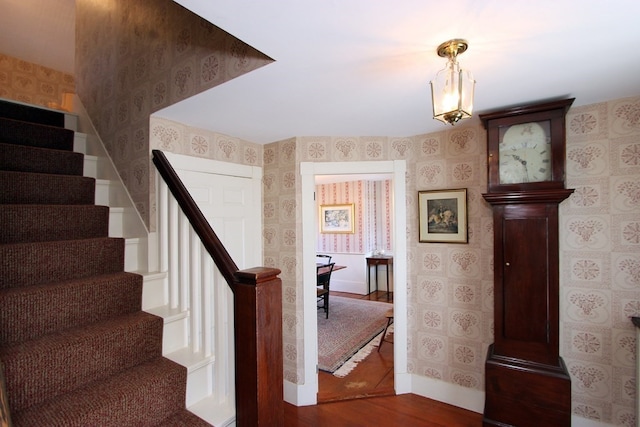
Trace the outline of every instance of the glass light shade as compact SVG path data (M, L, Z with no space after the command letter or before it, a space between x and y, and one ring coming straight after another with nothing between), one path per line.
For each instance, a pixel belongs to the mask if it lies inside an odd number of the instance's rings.
M445 123L454 124L460 120L471 117L473 109L473 101L475 81L470 72L460 69L455 57L449 60L446 68L437 73L435 79L431 81L432 98L433 108L433 118Z

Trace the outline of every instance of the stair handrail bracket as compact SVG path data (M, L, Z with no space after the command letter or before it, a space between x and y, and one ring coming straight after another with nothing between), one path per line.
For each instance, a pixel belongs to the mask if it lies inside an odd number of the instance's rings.
M233 292L235 352L235 383L236 423L239 427L248 426L284 426L282 325L282 281L278 276L281 271L275 268L257 267L239 270L237 266L182 182L175 170L161 150L152 150L152 160L164 182L219 271Z

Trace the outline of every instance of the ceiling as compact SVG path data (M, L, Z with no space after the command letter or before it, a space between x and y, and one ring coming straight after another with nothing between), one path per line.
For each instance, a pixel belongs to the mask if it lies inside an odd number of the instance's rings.
M182 5L271 57L275 62L159 112L164 117L258 143L267 143L297 136L410 136L444 130L448 126L432 119L429 81L447 62L436 55L436 47L451 38L467 38L470 48L458 58L461 66L471 71L477 81L474 114L540 101L575 96L574 107L629 96L640 95L640 24L640 3L636 0L582 1L570 0L509 1L505 0L459 0L452 2L425 0L207 0L176 0ZM4 11L0 20L1 33L0 52L22 57L24 52L34 52L28 60L65 71L73 61L66 52L58 52L54 46L69 47L69 18L74 0L2 0ZM16 25L12 14L31 7L27 18L32 32L25 36L25 24ZM33 33L46 33L47 40L63 39L62 43L25 47L33 40L38 40Z

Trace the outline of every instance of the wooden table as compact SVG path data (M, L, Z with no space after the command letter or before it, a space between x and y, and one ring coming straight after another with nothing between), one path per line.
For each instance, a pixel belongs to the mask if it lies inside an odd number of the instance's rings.
M375 287L376 293L378 290L378 266L382 265L386 265L386 273L387 295L387 300L389 301L390 292L389 271L393 264L393 256L374 256L366 258L367 264L368 290L372 289L370 285L371 279L370 268L375 265Z
M334 265L333 269L332 271L334 272L342 269L346 269L348 267L344 265ZM317 267L318 272L320 269L320 267L322 267L327 264L319 264L318 262Z

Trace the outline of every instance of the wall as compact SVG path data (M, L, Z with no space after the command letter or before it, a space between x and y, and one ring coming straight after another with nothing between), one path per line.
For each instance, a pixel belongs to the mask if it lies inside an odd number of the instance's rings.
M0 98L10 99L22 102L56 109L60 109L63 102L63 94L68 93L75 93L75 87L74 76L69 74L0 53Z
M368 254L376 250L392 251L391 219L391 181L381 181L365 180L316 185L316 202L319 210L321 205L344 204L354 204L355 220L355 232L351 234L339 234L318 232L317 247L317 252Z
M561 350L572 378L573 412L578 415L619 425L632 425L634 406L633 386L637 380L634 370L635 353L632 347L635 339L630 317L640 313L640 97L634 97L570 109L567 119L568 133L567 158L567 187L576 189L574 194L561 205Z
M287 183L282 192L272 184L265 188L265 252L267 260L283 269L285 289L284 313L285 379L298 384L304 383L301 328L303 307L297 292L302 285L300 264L301 252L299 214L296 202L300 197L296 168L303 161L320 162L363 161L404 159L407 163L407 208L409 332L409 369L411 373L478 391L484 391L484 363L487 347L493 340L493 225L490 207L481 196L487 190L486 133L476 117L441 132L404 138L382 137L299 137L265 146L265 169L275 182ZM567 187L575 189L574 195L562 203L560 211L561 287L561 351L572 378L572 411L578 416L616 425L630 425L634 415L635 360L634 331L629 317L640 313L640 96L574 108L567 115ZM419 190L468 188L469 244L419 243L417 196Z
M303 363L304 359L303 310L302 293L297 291L302 288L302 243L298 238L301 234L302 227L298 201L300 192L299 163L296 138L268 144L264 147L263 192L263 213L264 227L263 231L264 263L266 267L280 268L283 291L283 337L284 379L294 384L301 384L305 382Z
M154 181L150 173L149 116L154 112L271 62L269 58L184 8L170 0L76 0L76 63L77 91L135 203L142 217L149 226L151 212L150 187Z

